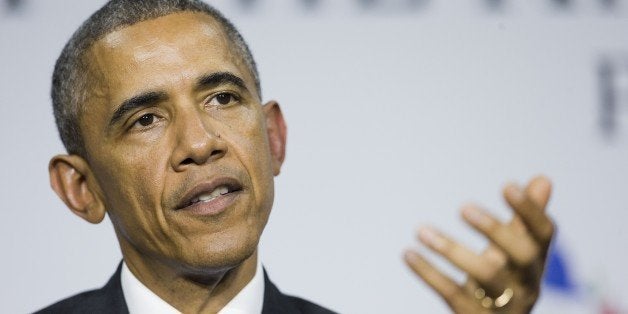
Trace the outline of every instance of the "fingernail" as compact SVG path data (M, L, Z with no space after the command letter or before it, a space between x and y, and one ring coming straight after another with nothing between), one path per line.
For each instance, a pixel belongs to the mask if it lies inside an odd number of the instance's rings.
M445 239L433 229L430 227L425 227L420 229L419 233L419 237L421 241L436 249L440 249L444 248L445 244Z
M484 228L488 227L490 223L490 218L479 209L473 206L469 205L470 206L464 206L462 209L463 216L470 222L475 225L479 227Z
M404 258L408 261L415 263L421 261L421 260L418 254L413 251L409 249L406 249L404 253Z
M539 182L537 184L541 186L543 188L548 188L551 184L548 178L542 175L538 175L540 176L537 176L537 180L535 181Z
M519 200L523 198L523 193L521 190L521 188L516 185L511 183L512 184L508 184L506 188L506 191L510 196L512 198L515 200Z

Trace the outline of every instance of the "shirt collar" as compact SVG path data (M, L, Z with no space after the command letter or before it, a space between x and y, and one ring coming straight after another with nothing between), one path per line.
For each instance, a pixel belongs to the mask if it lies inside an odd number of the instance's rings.
M142 314L146 313L157 314L176 314L180 312L162 299L140 282L127 267L126 263L123 262L121 273L121 284L124 297L130 314ZM261 313L263 305L264 293L265 285L263 271L260 260L258 259L255 274L251 281L217 314L242 314Z

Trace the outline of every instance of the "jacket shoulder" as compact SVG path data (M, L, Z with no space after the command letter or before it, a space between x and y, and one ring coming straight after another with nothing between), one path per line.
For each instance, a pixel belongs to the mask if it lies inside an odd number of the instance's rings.
M307 300L298 297L292 296L286 296L291 302L298 310L298 313L309 314L335 314L337 313Z
M106 313L106 307L102 307L106 301L107 297L102 294L100 289L83 292L62 300L36 312L36 314L68 313Z
M83 292L62 300L36 312L36 314L71 313L92 313L96 314L101 313L128 313L128 309L125 301L121 286L120 277L121 263L117 270L105 286L99 289Z
M264 302L262 314L332 314L337 313L321 306L301 298L284 294L269 280L268 275L264 272L265 285L264 298Z

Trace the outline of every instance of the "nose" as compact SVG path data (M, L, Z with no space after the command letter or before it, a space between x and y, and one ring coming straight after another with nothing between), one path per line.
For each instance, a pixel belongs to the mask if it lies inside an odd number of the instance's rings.
M213 126L209 117L204 117L203 113L191 112L184 115L179 116L174 127L176 133L175 137L176 143L171 158L171 164L174 170L178 172L183 171L191 166L204 164L215 161L223 157L227 151L227 145L225 141Z

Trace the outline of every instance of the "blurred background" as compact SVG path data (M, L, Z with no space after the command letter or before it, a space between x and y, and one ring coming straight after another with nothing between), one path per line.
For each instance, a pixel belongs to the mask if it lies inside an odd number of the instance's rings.
M499 190L508 181L523 183L539 172L550 176L556 188L548 209L558 226L542 297L534 313L628 313L627 261L628 178L628 0L485 0L463 1L429 0L227 0L211 2L233 20L250 44L260 68L264 98L281 102L289 127L287 162L276 182L276 202L261 244L261 258L271 277L284 292L303 296L343 313L448 313L442 301L408 271L401 259L403 249L416 246L415 228L428 224L442 229L479 251L487 244L460 221L459 206L467 201L481 204L503 219L511 217ZM47 162L51 156L64 151L54 125L49 94L52 66L71 33L105 1L0 0L0 234L2 287L0 313L29 313L73 293L102 286L114 271L121 256L109 221L93 226L70 213L48 186ZM460 281L465 277L432 254L433 261Z

